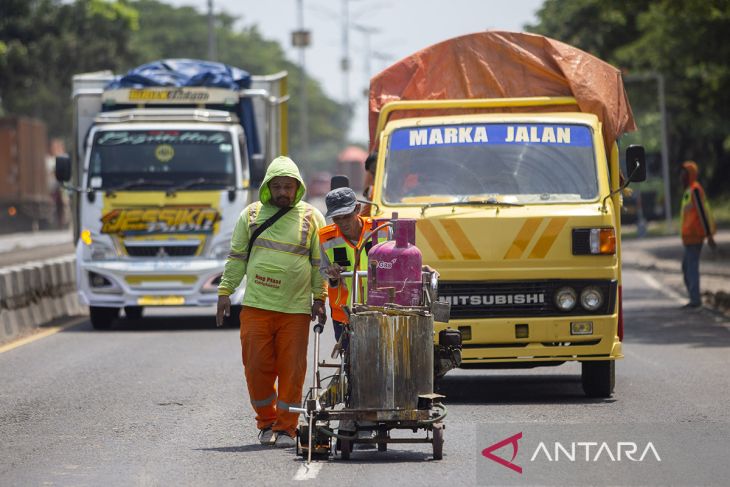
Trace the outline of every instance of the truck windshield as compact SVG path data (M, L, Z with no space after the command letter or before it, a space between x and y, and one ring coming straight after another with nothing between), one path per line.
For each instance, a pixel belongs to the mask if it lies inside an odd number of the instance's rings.
M186 184L186 189L193 190L218 189L235 185L235 157L231 134L224 131L200 130L110 130L97 132L94 136L90 159L89 187L101 189L117 188L130 181L135 181L146 189L159 189ZM188 183L195 180L194 186Z
M422 126L397 129L391 134L384 175L384 200L389 203L418 203L481 200L492 198L498 201L526 204L594 200L598 194L597 171L590 127L580 125L533 124L512 123L508 124L467 124L443 126Z

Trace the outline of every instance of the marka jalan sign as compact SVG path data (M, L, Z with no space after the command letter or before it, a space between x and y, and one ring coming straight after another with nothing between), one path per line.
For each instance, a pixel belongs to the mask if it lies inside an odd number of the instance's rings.
M111 233L132 234L161 232L166 233L211 233L216 222L220 220L220 214L212 207L163 207L155 208L116 209L103 215L101 219L102 225L101 233Z
M652 442L648 442L644 446L632 441L621 441L614 443L589 441L553 442L540 441L529 458L529 463L544 460L551 462L587 462L585 463L604 461L619 462L623 461L642 462L647 458L662 461ZM524 433L520 432L485 448L481 453L484 457L520 474L524 473L523 468L514 462L519 450L519 442L523 437ZM510 444L512 448L511 460L507 460L493 453Z

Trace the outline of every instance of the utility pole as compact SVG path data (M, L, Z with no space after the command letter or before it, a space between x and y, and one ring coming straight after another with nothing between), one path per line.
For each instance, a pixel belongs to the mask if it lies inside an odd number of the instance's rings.
M349 107L350 102L349 91L349 71L350 67L349 50L349 0L342 0L342 49L341 68L343 76L342 96L344 104Z
M371 48L371 42L370 35L380 32L380 29L355 23L353 23L352 28L363 34L365 51L364 62L364 74L366 82L368 84L372 72L371 65L372 67L371 59L372 55ZM369 85L364 88L364 96L367 97L369 92Z
M208 24L208 59L211 61L215 61L217 57L216 46L215 32L215 28L213 10L213 0L208 0L207 4L208 6L208 12L207 16Z
M671 193L669 163L669 147L667 129L667 120L664 77L661 73L653 71L652 72L624 75L624 81L656 81L657 85L658 106L660 114L660 128L662 173L664 192L665 234L673 233L673 228L671 206Z
M304 28L304 15L303 0L297 0L298 16L298 29L292 33L292 45L299 50L300 85L299 90L299 94L301 106L301 111L299 119L299 124L301 147L301 158L303 162L308 162L309 139L308 134L308 111L307 88L307 78L305 66L306 62L305 55L305 50L310 44L310 32Z
M668 154L667 117L666 112L664 76L659 72L655 73L658 85L658 100L660 111L661 134L662 156L662 169L664 181L665 203L665 234L673 233L672 223L671 202L671 193Z

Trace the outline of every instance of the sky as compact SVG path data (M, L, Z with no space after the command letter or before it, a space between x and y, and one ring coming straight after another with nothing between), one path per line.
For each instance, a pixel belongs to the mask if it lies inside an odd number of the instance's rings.
M310 76L319 81L327 95L339 101L346 101L346 94L355 109L350 132L350 140L367 143L367 99L365 94L371 77L391 64L419 50L441 41L461 35L486 30L522 31L525 24L536 23L535 15L544 0L302 0L304 28L311 32L311 45L305 52L305 67ZM289 60L299 64L299 50L291 46L291 32L298 29L298 0L213 0L214 12L225 11L239 18L239 26L257 24L263 37L280 42ZM340 67L344 51L343 32L345 3L347 7L349 21L348 38L350 66L349 76L345 77ZM203 12L207 11L208 0L161 0L176 6L192 6Z

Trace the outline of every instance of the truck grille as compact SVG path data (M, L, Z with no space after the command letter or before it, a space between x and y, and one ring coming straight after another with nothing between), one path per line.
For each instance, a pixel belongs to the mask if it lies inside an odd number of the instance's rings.
M553 317L584 315L602 315L609 314L615 309L616 281L602 280L541 280L543 281L519 282L506 281L494 282L444 281L439 282L439 298L451 302L451 318L457 319L464 318L526 317L538 316L543 317ZM604 302L596 311L589 312L580 306L580 291L587 286L596 286L603 292ZM558 309L554 303L555 291L566 286L572 287L577 292L578 302L571 312L565 312Z
M173 257L178 257L193 256L197 254L198 245L193 246L189 245L182 246L174 245L126 245L125 247L128 255L132 257L162 257L166 256Z

